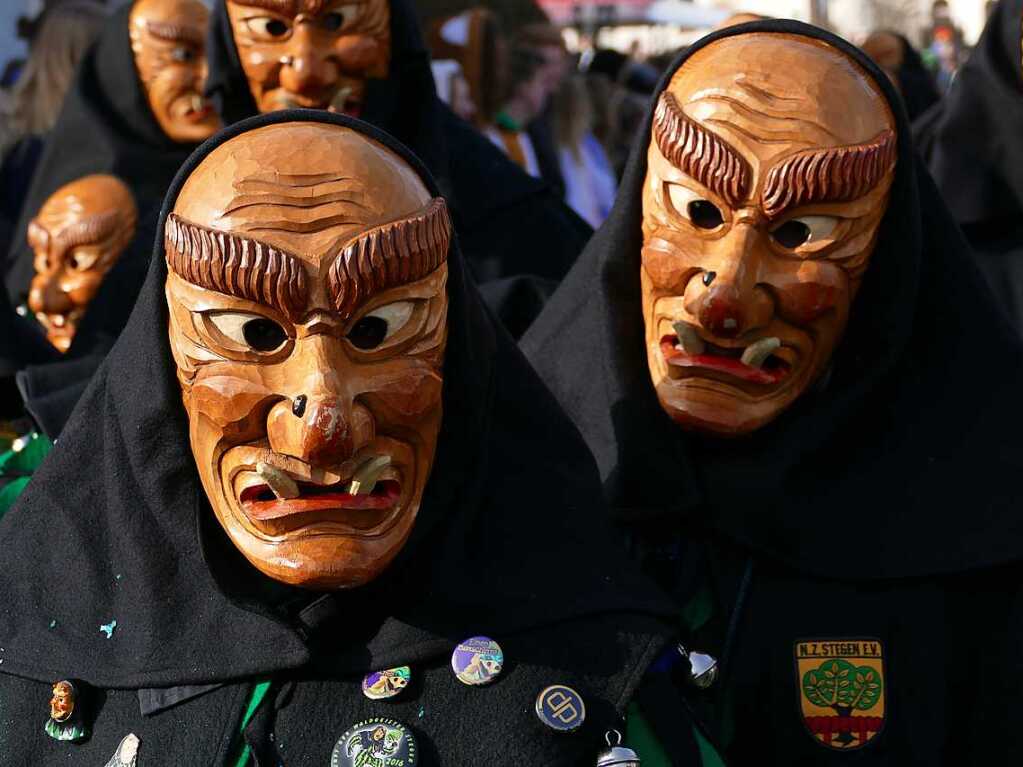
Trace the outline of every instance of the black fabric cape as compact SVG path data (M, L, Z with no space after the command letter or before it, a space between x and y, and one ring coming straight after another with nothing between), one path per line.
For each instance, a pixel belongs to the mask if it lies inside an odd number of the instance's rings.
M757 32L797 34L824 41L852 57L881 86L898 120L899 151L890 205L828 383L808 392L772 424L745 438L718 441L679 430L659 407L648 373L640 298L641 198L652 114L648 113L611 215L522 342L528 356L582 432L598 462L607 496L635 558L677 599L683 621L683 641L720 659L720 678L712 690L690 697L695 712L733 764L936 765L1007 763L1019 760L1018 722L1021 712L1012 692L1023 684L1023 668L1018 662L1023 546L1018 478L1023 458L1017 435L1023 426L1017 394L1023 384L1023 356L1018 342L988 297L967 246L914 152L904 111L886 76L852 46L821 30L794 22L772 21L732 27L705 38L676 60L658 87L659 94L689 55L721 37ZM868 639L881 642L887 705L881 734L854 754L826 748L809 733L800 704L804 694L795 654L799 641Z
M391 65L387 80L369 80L362 119L387 131L421 157L450 202L452 214L466 258L479 281L529 274L548 279L561 280L593 232L547 185L523 172L486 138L461 119L437 98L427 51L410 1L391 0ZM240 62L224 0L216 0L207 50L210 72L207 89L226 125L258 113Z
M916 144L955 219L960 224L999 303L1019 331L1023 331L1023 150L1018 139L1023 127L1023 70L1020 59L1023 0L1001 0L993 11L982 34L968 61L962 66L944 99L918 119L914 126Z
M216 524L190 455L186 419L167 338L166 267L161 240L130 322L93 379L58 444L0 526L0 591L5 595L0 617L0 690L6 726L0 728L0 751L6 755L49 754L62 764L101 764L122 736L134 730L164 764L216 764L240 715L247 679L274 678L279 694L253 740L263 745L274 731L287 764L324 763L341 731L370 712L401 717L441 754L427 764L482 764L484 755L503 754L501 763L568 764L596 751L595 740L619 715L668 631L657 620L666 607L633 571L622 565L617 547L601 525L599 480L585 446L508 336L489 320L453 240L449 255L449 334L444 368L443 417L436 458L411 538L387 573L366 588L320 596L269 581L245 562ZM36 700L54 679L71 676L88 682L100 700L95 737L83 746L56 744L42 733ZM357 129L403 156L436 195L437 189L422 165L393 139L363 123L321 112L296 111L257 116L220 133L191 156L170 188L162 213L166 217L190 172L215 148L238 133L286 121L324 122ZM595 729L583 738L559 738L539 728L531 709L540 684L561 681L586 689ZM456 642L481 632L507 644L505 679L486 688L468 690L443 669ZM372 704L357 691L363 672L409 663L426 678L418 708ZM215 685L228 685L144 721L137 712L136 689ZM99 627L117 623L109 639Z

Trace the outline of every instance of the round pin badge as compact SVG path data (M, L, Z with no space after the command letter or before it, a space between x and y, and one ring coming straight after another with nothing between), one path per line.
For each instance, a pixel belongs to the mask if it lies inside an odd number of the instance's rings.
M411 670L409 665L395 668L372 672L364 677L362 684L362 690L365 696L372 700L382 700L392 698L400 694L407 687L411 680Z
M451 666L458 680L465 684L473 686L485 685L491 682L501 673L503 666L503 651L497 642L487 637L477 636L465 640L456 647L451 657Z
M414 737L405 725L394 719L375 717L358 722L347 730L336 743L332 752L330 767L415 767L418 762L418 748Z
M535 709L537 716L544 725L558 732L568 733L577 731L583 724L586 716L585 705L581 696L573 689L564 685L552 685L541 691L536 700Z

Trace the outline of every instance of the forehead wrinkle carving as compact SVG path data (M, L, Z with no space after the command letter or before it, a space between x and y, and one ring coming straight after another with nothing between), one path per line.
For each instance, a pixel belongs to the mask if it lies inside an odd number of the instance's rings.
M718 93L705 96L689 102L690 106L723 104L734 113L733 118L706 116L702 121L712 125L720 125L736 132L751 140L761 144L786 144L799 141L808 142L811 136L816 136L818 140L827 139L838 142L839 138L836 134L816 121L800 117L797 111L776 110L767 108L763 105L752 106L737 98ZM756 126L756 131L739 124L735 118L745 119Z
M307 297L307 277L301 261L293 255L260 242L191 223L172 213L168 216L164 233L168 268L183 279L200 287L256 302L276 309L294 321L301 316Z
M263 9L294 17L301 13L312 15L317 15L323 10L329 0L231 0L238 6Z
M376 293L425 278L446 261L452 228L445 201L441 198L434 198L414 215L386 223L360 235L346 245L331 265L328 274L328 284L335 308L346 320L366 298Z
M69 249L80 245L95 243L108 238L115 234L119 228L119 219L121 214L117 211L105 211L85 216L54 233L50 233L49 242L51 246L55 246L62 250ZM133 211L128 211L125 223L134 227L135 216Z
M763 211L771 219L785 210L810 203L845 202L857 199L873 189L894 166L896 158L896 134L891 130L886 130L866 144L804 151L788 158L770 170L761 195Z
M315 234L338 225L366 225L373 211L363 201L367 194L358 179L328 176L321 180L321 173L297 176L249 177L234 183L235 194L219 218L224 219L243 211L248 215L243 220L231 222L235 227L248 232L274 231L286 233ZM311 182L292 184L291 179L315 179ZM282 216L279 207L291 210L287 216Z
M738 206L745 197L750 187L752 174L748 163L726 142L684 114L673 94L666 90L661 96L654 114L653 131L659 150L671 164L725 199L730 205Z
M194 27L165 22L149 20L146 24L146 30L155 38L169 42L186 42L199 46L203 45L204 39L202 30Z

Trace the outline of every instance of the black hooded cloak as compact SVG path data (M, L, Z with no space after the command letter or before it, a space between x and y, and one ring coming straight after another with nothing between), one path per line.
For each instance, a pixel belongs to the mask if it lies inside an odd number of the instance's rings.
M847 54L879 84L896 116L899 150L889 208L830 375L771 424L746 437L719 441L683 431L660 409L648 372L640 294L641 201L652 112L638 135L615 209L522 342L527 355L576 423L597 459L608 500L638 559L679 600L692 643L719 657L723 666L717 686L697 700L707 723L734 763L837 764L850 755L827 751L804 728L794 654L798 640L877 638L884 648L887 707L883 732L862 749L867 764L934 765L1013 761L1004 757L1021 746L1013 734L1021 712L1012 692L1023 684L1017 653L1023 630L1019 608L1023 531L1020 521L1023 417L1018 402L1023 379L1023 349L988 296L962 236L916 157L905 113L888 79L863 53L827 32L795 22L765 21L715 32L678 57L657 88L658 95L692 52L728 35L783 32L821 40Z
M600 521L600 483L583 443L508 336L489 320L453 240L448 256L449 332L444 369L444 414L435 462L412 535L395 562L376 582L359 589L321 595L271 582L248 564L215 522L189 452L187 423L167 337L166 266L161 238L131 319L84 395L58 444L0 527L0 592L0 752L15 763L103 764L129 731L140 737L140 763L223 765L236 737L252 682L270 680L271 688L243 731L259 765L326 764L335 742L350 725L370 716L390 716L411 727L422 751L420 765L516 764L553 765L590 764L606 729L618 725L622 711L669 632L659 621L665 605L625 566ZM422 165L392 138L360 122L316 110L264 115L239 123L203 145L184 166L169 190L160 226L188 176L214 148L242 132L289 121L327 122L359 131L399 153L420 175L433 195L439 192ZM56 742L43 733L50 682L71 676L88 689L92 739L80 745ZM456 642L481 632L501 642L507 663L499 681L484 688L467 688L452 675L448 661ZM532 711L537 692L553 682L571 685L585 695L588 724L577 735L558 736L541 726ZM364 673L406 664L413 667L414 688L395 701L371 702L358 689Z
M999 303L1019 331L1023 332L1023 146L1019 145L1023 125L1023 64L1021 60L1021 31L1023 27L1023 0L1001 0L993 11L982 34L968 61L960 68L945 99L918 119L914 127L916 144L955 220L960 224Z
M902 53L901 63L895 74L899 87L899 93L905 106L909 120L913 121L939 101L940 97L932 74L926 67L920 54L905 36L898 32L885 31L898 40Z
M387 131L421 157L446 195L466 259L479 282L525 274L559 281L575 261L593 230L541 181L528 176L485 137L458 117L437 98L427 51L410 1L391 0L391 64L387 80L369 80L362 119ZM226 125L258 113L238 56L224 0L216 1L207 51L210 71L207 89Z

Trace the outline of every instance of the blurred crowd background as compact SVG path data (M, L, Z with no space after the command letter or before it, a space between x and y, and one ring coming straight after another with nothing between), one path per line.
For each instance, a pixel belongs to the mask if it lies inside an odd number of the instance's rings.
M993 2L982 0L623 0L616 3L582 0L494 0L475 6L472 0L417 0L440 96L528 172L552 184L579 215L596 228L608 213L632 136L661 72L678 50L713 28L761 16L795 18L826 27L863 46L896 82L914 119L944 94L981 31ZM0 76L0 148L3 158L0 198L2 226L12 225L46 133L55 120L76 65L104 18L120 0L6 0L0 7L0 49L8 54Z

